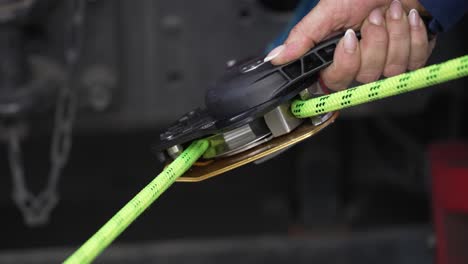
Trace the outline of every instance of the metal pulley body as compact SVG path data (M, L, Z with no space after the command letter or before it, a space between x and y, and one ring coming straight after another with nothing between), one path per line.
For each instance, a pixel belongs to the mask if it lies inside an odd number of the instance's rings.
M254 161L263 161L322 130L337 117L333 113L306 120L293 116L290 110L290 105L293 99L307 99L324 94L325 88L319 84L319 72L332 63L335 48L342 35L329 39L312 49L299 59L285 65L276 66L262 56L252 59L231 64L223 76L214 83L206 93L205 108L193 110L182 117L160 135L160 139L155 148L171 160L178 156L193 139L205 138L210 144L207 150L203 156L204 160L199 162L185 175L178 181L198 181L218 175L224 172Z

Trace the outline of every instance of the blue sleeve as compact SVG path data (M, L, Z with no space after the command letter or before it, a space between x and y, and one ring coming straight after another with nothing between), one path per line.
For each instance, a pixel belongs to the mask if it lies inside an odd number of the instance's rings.
M420 2L431 15L434 19L430 22L429 27L431 31L435 33L438 32L445 31L453 27L468 11L468 0L420 0Z
M298 5L295 10L293 15L289 22L283 30L276 38L276 39L271 42L266 49L266 53L267 53L277 46L282 44L287 38L290 30L306 15L316 6L319 1L320 0L300 0Z

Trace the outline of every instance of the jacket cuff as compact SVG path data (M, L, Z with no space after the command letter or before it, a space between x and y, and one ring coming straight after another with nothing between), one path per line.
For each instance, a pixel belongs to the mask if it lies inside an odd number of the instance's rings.
M431 33L436 33L449 30L451 28L461 19L468 10L468 0L420 0L420 2L431 15L433 19L429 22L429 29L433 32Z

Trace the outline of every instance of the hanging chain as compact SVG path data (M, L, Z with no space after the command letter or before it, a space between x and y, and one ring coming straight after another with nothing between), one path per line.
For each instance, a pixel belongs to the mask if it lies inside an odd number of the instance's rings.
M46 186L38 195L35 195L27 188L21 150L21 123L14 124L8 127L7 131L8 143L8 155L11 173L13 177L13 200L22 212L25 222L29 226L37 226L47 223L51 211L56 205L58 201L58 182L64 167L67 163L72 143L72 131L77 105L76 92L74 88L74 77L77 70L78 62L81 52L84 34L85 0L68 0L67 3L69 5L67 11L71 13L71 18L68 22L66 30L64 59L67 69L67 77L63 86L60 90L57 99L50 152L50 169Z

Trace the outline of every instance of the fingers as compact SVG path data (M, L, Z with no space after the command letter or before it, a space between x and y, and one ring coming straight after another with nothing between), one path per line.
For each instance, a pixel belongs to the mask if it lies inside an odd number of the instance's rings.
M327 68L322 71L322 77L326 85L330 88L336 90L344 89L355 79L360 82L365 83L377 80L382 75L389 77L422 67L425 63L435 45L434 41L428 42L427 33L425 26L417 11L413 9L407 14L400 1L395 0L389 5L387 0L364 1L365 5L356 5L354 1L336 0L321 1L311 12L298 23L290 33L285 43L272 51L265 59L276 65L287 63L298 58L333 32L341 31L345 28L356 28L361 27L361 42L357 41L354 31L348 31L337 46L334 56L334 62Z
M334 61L329 67L322 72L322 77L325 83L330 89L339 90L346 88L351 83L354 78L360 82L370 82L378 79L381 75L384 69L387 55L388 38L382 9L377 8L371 12L368 18L363 24L361 31L361 40L360 44L352 31L348 31L344 38L340 42L335 50ZM357 44L355 53L346 52L345 45L346 37L350 37L351 32Z
M389 0L362 0L358 1L342 0L323 0L318 2L317 6L310 11L291 31L287 39L283 45L282 51L277 53L275 58L271 62L276 65L287 63L300 57L319 42L323 40L333 32L340 32L344 29L351 28L357 29L372 10L378 7L382 8L388 5ZM270 53L267 57L270 57Z
M407 68L409 60L411 44L410 37L410 28L408 24L408 19L404 12L401 2L397 1L393 1L386 12L386 20L389 40L386 63L383 74L387 77L393 76L405 72Z
M383 75L388 77L403 73L408 70L413 70L422 67L426 62L434 46L434 42L429 43L425 26L416 10L411 10L408 16L404 11L400 2L394 1L386 11L380 8L374 9L363 23L361 29L361 40L356 54L345 53L343 45L338 45L332 65L323 71L323 76L324 81L331 89L338 90L342 89L348 86L354 78L359 82L366 83L374 81L378 79Z
M361 59L360 69L356 77L357 82L368 83L377 80L381 75L385 67L386 61L388 42L388 37L382 9L374 9L364 23L361 29L361 39L360 43Z
M359 70L361 57L360 49L358 40L353 30L349 29L345 34L336 47L334 55L334 62L330 66L323 70L321 76L326 86L334 90L341 90L346 88L355 77Z
M431 52L428 41L427 32L422 20L419 15L417 10L412 9L409 14L408 18L409 18L410 29L411 39L411 46L408 67L409 70L413 70L417 69L421 67L425 64L429 54Z

